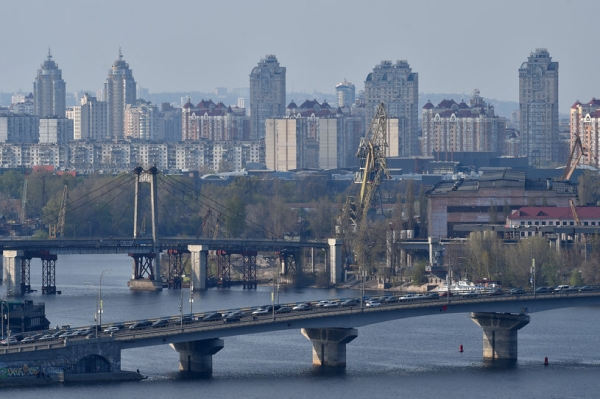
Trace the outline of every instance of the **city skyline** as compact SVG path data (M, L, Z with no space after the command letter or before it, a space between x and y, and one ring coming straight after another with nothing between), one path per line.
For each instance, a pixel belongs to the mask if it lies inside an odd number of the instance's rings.
M414 4L377 0L366 7L360 2L328 3L308 1L303 8L274 1L232 3L224 20L221 4L188 2L169 8L148 0L144 9L133 3L119 3L124 11L114 14L111 0L90 4L64 0L61 8L39 1L34 8L24 3L11 3L4 6L7 15L22 16L6 20L6 31L19 33L20 40L4 41L0 46L3 56L0 62L0 92L31 92L36 69L50 46L54 58L62 69L68 92L86 90L92 93L100 89L120 45L140 85L152 92L211 91L216 87L249 87L248 72L264 54L275 54L280 63L287 67L287 89L291 92L334 92L336 84L345 79L355 84L358 91L363 89L365 80L372 68L383 60L406 60L419 76L419 91L427 93L467 93L477 87L488 98L518 102L518 69L525 57L537 48L547 48L561 67L559 110L563 115L576 100L586 101L597 94L598 77L593 73L597 56L580 45L572 45L572 37L593 37L594 17L600 9L600 4L590 1L505 1L494 6L470 0L450 4L436 1ZM213 31L219 40L203 42L201 51L191 51L189 36L194 35L201 15L203 31ZM120 29L99 30L107 22ZM350 28L340 30L339 21L349 22ZM414 15L404 20L398 19L398 15Z

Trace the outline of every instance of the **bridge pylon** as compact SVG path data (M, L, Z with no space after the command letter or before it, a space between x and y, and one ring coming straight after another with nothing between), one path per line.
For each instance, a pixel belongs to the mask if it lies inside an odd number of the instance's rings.
M152 252L144 254L129 254L133 259L133 277L129 284L131 290L158 291L162 290L163 286L160 270L160 244L158 239L157 206L157 178L158 170L154 166L144 172L141 167L135 168L133 172L136 176L134 204L134 223L133 238L137 240L138 232L138 211L139 195L142 181L150 182L151 200L152 230Z

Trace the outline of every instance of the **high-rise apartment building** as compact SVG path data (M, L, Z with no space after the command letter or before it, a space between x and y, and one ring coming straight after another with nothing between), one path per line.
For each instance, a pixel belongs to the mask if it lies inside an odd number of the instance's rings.
M103 101L98 101L96 97L91 96L86 92L81 99L81 105L73 107L68 113L69 119L73 119L74 140L94 140L99 141L109 139L108 121L107 114L107 103Z
M40 117L55 116L65 118L66 102L66 86L65 82L62 78L62 72L58 67L57 63L52 60L52 56L49 49L47 58L38 70L36 78L34 82L34 114Z
M266 119L285 115L286 105L286 67L281 67L275 55L266 55L250 73L250 102L251 136L252 140L264 139L265 135L265 123Z
M479 90L475 89L469 104L463 102L457 103L453 100L444 100L435 107L430 101L424 105L422 112L422 155L427 156L437 156L439 160L453 160L452 154L456 152L494 152L499 155L503 152L506 133L506 119L495 115L493 106L487 104L480 95ZM441 153L446 153L445 159L439 159Z
M120 139L124 138L125 124L125 109L128 104L135 104L136 100L136 83L132 75L132 71L129 67L128 63L124 60L120 48L118 58L113 64L108 73L108 77L104 86L104 90L107 104L107 113L109 134L112 139Z
M367 77L365 83L365 126L367 131L379 104L384 104L388 117L398 119L398 125L399 133L397 142L388 142L390 153L398 153L401 157L420 155L419 143L418 110L418 73L413 73L407 61L398 61L394 64L390 61L382 61Z
M344 79L344 81L336 85L336 94L338 102L338 107L351 107L355 102L355 85L351 83Z
M580 164L589 165L596 168L600 167L600 162L598 157L600 153L600 100L593 98L587 103L581 103L578 101L570 108L570 146L571 150L575 146L576 138L580 138L582 146L587 149L587 153L581 155L579 148L575 148L575 157L582 155L580 160Z
M180 139L186 141L211 140L221 141L240 140L248 140L250 136L249 118L245 113L245 109L236 107L226 106L221 102L216 104L211 100L203 100L195 106L189 101L183 106L181 116L182 125Z
M559 66L558 62L553 62L546 48L539 48L530 54L527 61L523 63L519 69L520 150L518 155L529 157L529 164L537 167L548 166L552 163L558 161L559 136L558 119L558 72Z
M156 140L158 137L158 133L159 121L158 123L159 114L158 107L149 102L139 100L133 105L127 104L125 112L125 126L124 137L130 140Z
M306 168L331 169L350 167L357 163L355 155L362 132L362 118L344 114L339 106L336 110L326 102L319 104L316 100L307 100L298 107L293 101L287 106L287 117L267 119L266 125L265 148L265 161L268 168L279 171L287 171Z

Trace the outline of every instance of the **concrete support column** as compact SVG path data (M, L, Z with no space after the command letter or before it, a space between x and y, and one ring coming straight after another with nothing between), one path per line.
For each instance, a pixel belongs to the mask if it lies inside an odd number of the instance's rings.
M346 344L350 342L356 338L358 334L358 330L354 328L303 328L301 331L306 338L312 341L313 347L313 365L323 366L346 367Z
M188 245L188 250L190 251L191 267L191 280L194 290L206 290L207 270L207 260L209 247L206 245Z
M3 253L3 263L4 267L3 274L4 272L3 280L6 282L7 286L6 292L8 296L20 296L24 294L21 291L21 258L24 254L24 251L6 250Z
M3 257L4 256L0 257L0 286L3 282L4 278L4 270L3 263L4 265L3 258Z
M180 355L179 370L183 371L208 374L212 373L212 356L224 348L224 340L216 338L214 339L185 342L170 344Z
M441 249L441 247L439 244L439 238L435 237L430 237L428 238L429 246L429 264L431 265L435 264L435 253Z
M401 267L405 267L407 264L406 258L407 254L405 249L401 249L400 252L400 263Z
M518 352L518 330L529 324L530 316L523 314L512 314L488 312L472 312L470 318L483 329L483 361L502 364L511 364L516 363Z
M342 246L343 240L334 238L332 239L328 239L329 251L330 275L330 282L333 284L337 284L341 282L343 273L342 254Z

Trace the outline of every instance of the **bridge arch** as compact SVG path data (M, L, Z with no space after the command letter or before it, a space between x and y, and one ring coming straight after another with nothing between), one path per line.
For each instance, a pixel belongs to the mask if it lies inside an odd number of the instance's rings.
M103 357L98 355L92 354L85 357L81 359L75 364L68 366L65 371L71 374L95 373L106 372L111 372L111 366L109 361Z

